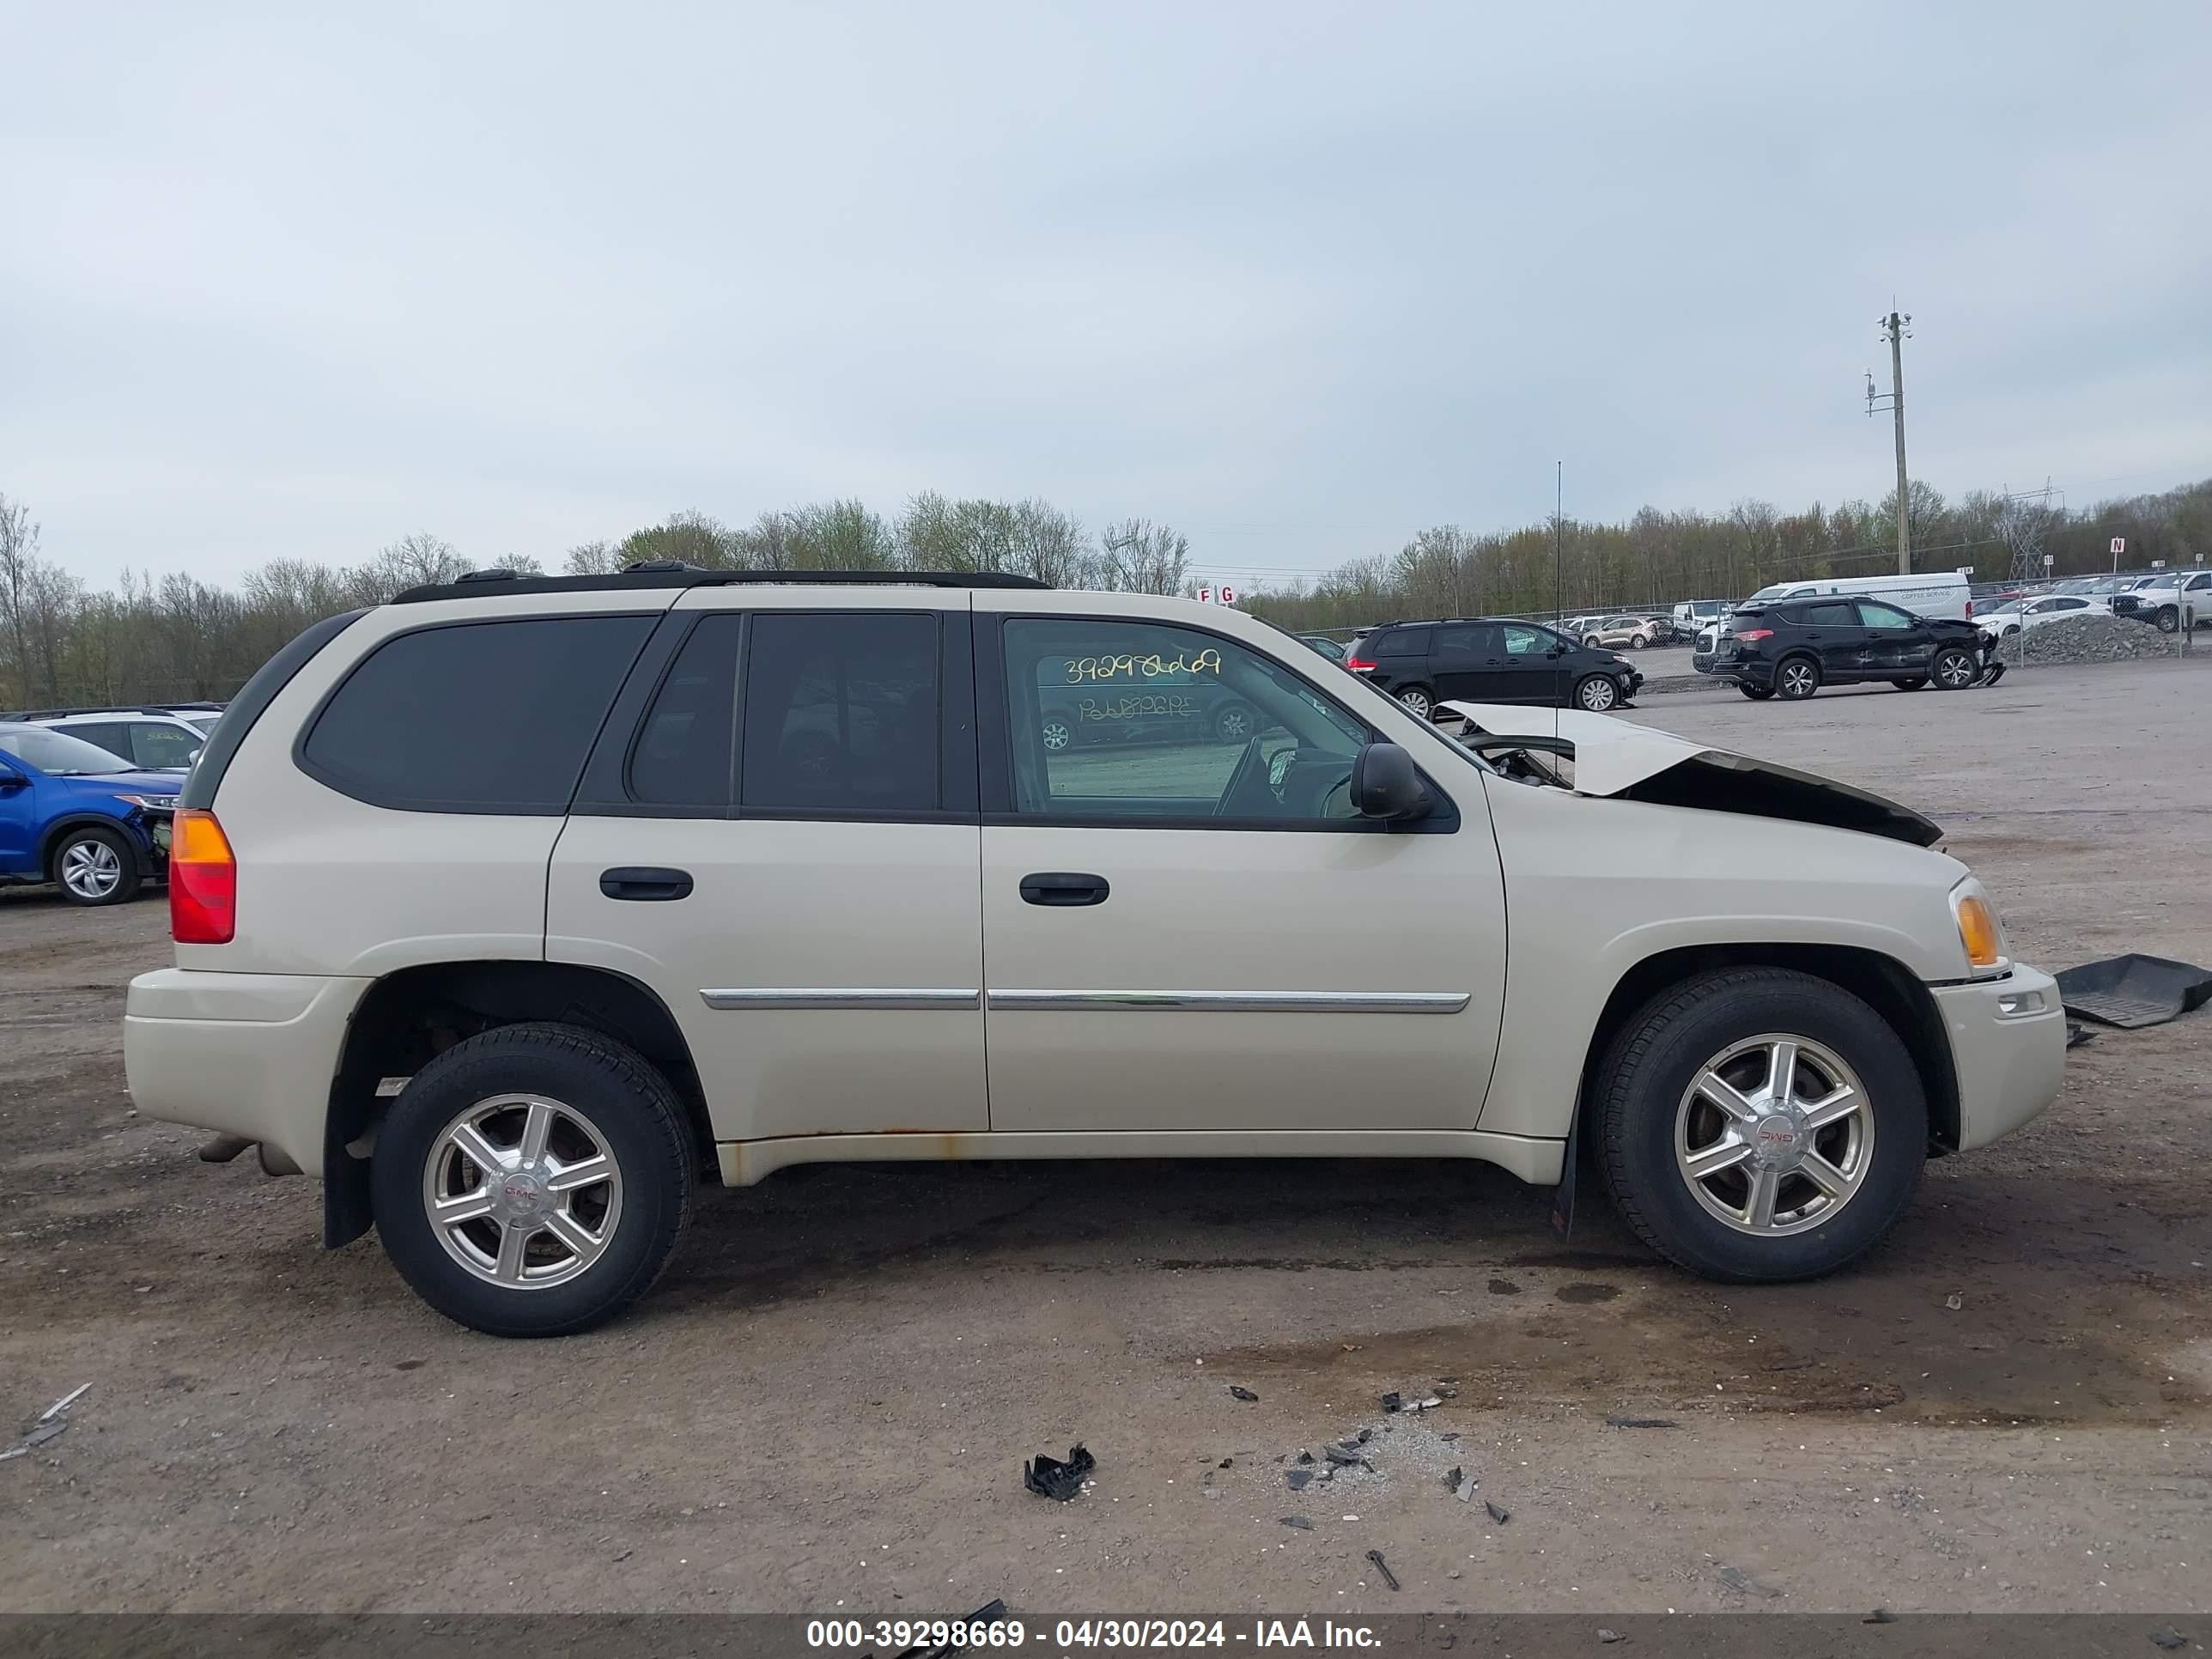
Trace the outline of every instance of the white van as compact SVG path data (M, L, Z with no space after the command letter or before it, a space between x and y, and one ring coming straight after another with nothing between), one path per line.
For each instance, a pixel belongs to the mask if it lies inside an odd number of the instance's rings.
M1880 600L1922 617L1971 620L1973 613L1966 575L1954 571L1908 575L1895 574L1868 577L1809 579L1774 584L1753 592L1744 603L1749 605L1828 595L1840 595Z

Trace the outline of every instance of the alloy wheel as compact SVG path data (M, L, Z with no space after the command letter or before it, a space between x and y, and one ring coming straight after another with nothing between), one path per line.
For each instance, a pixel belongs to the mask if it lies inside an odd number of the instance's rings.
M1860 1192L1871 1166L1875 1132L1872 1103L1858 1077L1834 1051L1800 1036L1770 1032L1734 1042L1700 1066L1680 1102L1674 1135L1677 1170L1702 1209L1733 1230L1758 1237L1785 1237L1825 1225Z
M1782 689L1784 696L1794 698L1811 696L1817 687L1817 676L1814 670L1808 664L1794 661L1785 665L1782 672Z
M1072 740L1072 732L1066 722L1056 720L1048 720L1043 725L1042 733L1043 744L1048 750L1057 751L1067 749Z
M1936 678L1948 689L1960 689L1971 684L1978 670L1972 656L1963 651L1954 651L1946 654L1936 665Z
M60 883L79 898L97 902L112 895L122 878L122 862L115 848L104 839L88 836L72 844L62 855L58 872Z
M1609 710L1616 702L1617 693L1613 680L1599 675L1583 683L1578 701L1586 711L1601 713Z
M1432 710L1431 700L1425 692L1417 690L1410 690L1399 694L1398 701L1411 713L1421 719L1429 719Z
M611 1243L622 1215L622 1176L605 1134L582 1112L562 1102L538 1095L508 1094L483 1099L458 1113L433 1142L424 1166L422 1200L434 1232L452 1258L476 1278L506 1289L535 1290L565 1283L590 1268Z

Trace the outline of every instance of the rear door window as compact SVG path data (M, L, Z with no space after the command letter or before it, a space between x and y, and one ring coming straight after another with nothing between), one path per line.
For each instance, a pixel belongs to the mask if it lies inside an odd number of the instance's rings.
M741 816L910 817L939 811L939 620L935 614L855 611L841 613L755 612L746 646L738 805Z
M566 811L585 759L617 690L658 618L633 616L535 617L429 628L388 638L356 667L325 702L297 751L302 769L334 789L376 805L413 811L553 815Z
M1813 628L1855 628L1860 625L1857 613L1849 601L1831 601L1804 605L1801 608L1797 619L1802 626Z

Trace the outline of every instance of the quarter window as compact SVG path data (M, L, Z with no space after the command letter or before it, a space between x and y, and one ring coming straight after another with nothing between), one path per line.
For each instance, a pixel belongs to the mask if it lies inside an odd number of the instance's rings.
M356 667L326 703L301 747L302 766L322 782L372 804L404 810L558 815L567 809L587 753L618 688L654 623L651 616L532 617L426 629L388 639Z
M939 624L935 615L848 611L842 613L754 612L745 653L739 812L906 817L939 810Z
M1016 618L1003 628L1015 804L1021 813L1048 817L1153 820L1307 821L1355 818L1347 788L1352 763L1367 738L1366 728L1287 670L1237 642L1175 626L1133 622Z
M730 802L733 757L733 730L738 641L743 618L735 613L706 617L696 625L670 668L641 726L629 763L629 793L637 801L659 805L721 808Z

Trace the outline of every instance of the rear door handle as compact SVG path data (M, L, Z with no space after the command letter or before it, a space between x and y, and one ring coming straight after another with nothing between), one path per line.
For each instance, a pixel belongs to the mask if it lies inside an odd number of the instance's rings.
M1077 907L1101 904L1109 896L1109 884L1104 878L1093 874L1070 872L1038 872L1022 878L1018 888L1024 902L1043 906Z
M689 872L675 868L648 866L623 866L604 870L599 878L600 891L610 899L641 902L667 902L683 899L693 891L693 879Z

